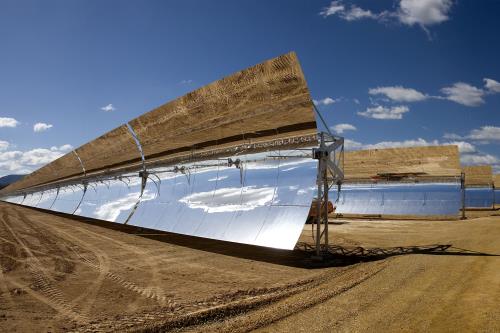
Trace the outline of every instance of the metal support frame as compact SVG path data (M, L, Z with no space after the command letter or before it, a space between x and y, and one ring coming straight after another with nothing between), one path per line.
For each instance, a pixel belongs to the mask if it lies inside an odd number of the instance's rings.
M316 226L315 249L315 256L320 260L323 254L327 252L328 248L328 198L329 191L333 185L339 186L339 194L342 182L344 178L343 167L344 157L344 138L331 135L328 133L322 132L318 134L319 140L319 147L313 149L313 158L318 160L316 211L316 217L315 222Z

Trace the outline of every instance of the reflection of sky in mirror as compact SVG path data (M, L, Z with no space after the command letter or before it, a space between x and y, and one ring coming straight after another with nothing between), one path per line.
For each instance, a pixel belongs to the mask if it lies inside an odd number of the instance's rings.
M272 201L275 189L271 187L256 188L254 187L245 187L241 188L226 188L218 190L216 197L213 192L205 192L195 193L180 199L179 201L187 204L191 208L199 208L204 210L209 213L229 211L246 211L251 210L259 206L269 205ZM245 200L241 199L242 188L245 193ZM241 204L243 200L244 204Z
M456 183L437 183L429 184L421 183L419 184L351 184L343 185L339 196L336 190L331 191L330 196L332 202L336 202L336 213L347 214L367 214L390 215L454 215L458 214L461 204L461 193L460 184Z
M237 156L166 167L157 167L150 169L145 188L141 196L141 177L135 176L104 180L90 180L84 194L83 185L62 187L56 200L57 191L42 195L41 205L54 210L104 220L121 223L125 222L133 211L129 224L161 230L216 239L281 248L292 248L301 232L315 190L316 162L309 157L303 158L296 157L304 152L294 150L283 152L270 151L256 154L248 154L244 152ZM35 204L40 201L40 193L29 195L28 202ZM286 158L280 157L286 154L290 156Z
M153 177L148 180L145 193L159 191L156 196L144 197L130 220L130 224L197 236L265 246L289 248L299 236L312 200L316 175L316 161L309 158L274 158L280 156L280 152L266 152L257 154L244 154L230 157L233 163L228 163L228 158L187 164L183 168L161 167L150 170L162 181L155 180L156 184L152 182ZM291 207L296 207L293 214L284 214ZM271 214L271 207L276 207L275 213ZM239 159L239 169L235 163ZM288 219L279 222L275 219Z
M495 191L491 188L466 188L465 195L465 201L466 207L477 208L488 208L493 206L495 199Z

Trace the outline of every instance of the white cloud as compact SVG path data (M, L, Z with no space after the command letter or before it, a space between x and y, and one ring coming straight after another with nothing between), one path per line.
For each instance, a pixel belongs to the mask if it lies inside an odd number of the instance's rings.
M332 1L329 6L324 8L320 13L321 16L326 17L337 14L337 13L341 13L345 11L345 7L342 2L343 1Z
M498 82L492 79L486 78L484 78L485 86L486 89L491 93L500 93L500 82Z
M335 1L332 1L329 6L324 8L320 13L321 16L326 17L333 15L338 15L342 19L349 21L354 21L364 19L378 19L381 14L376 14L369 10L364 9L352 4L348 6L344 5L343 1L339 0Z
M47 130L53 127L53 125L52 124L42 123L36 123L33 127L34 132L42 132Z
M500 127L492 126L483 126L482 128L476 129L471 130L470 134L466 137L473 140L488 141L500 141Z
M103 107L101 107L101 111L102 110L106 112L109 112L114 111L117 109L111 104L109 104Z
M3 127L9 127L13 128L20 124L20 122L13 118L7 117L0 117L0 128Z
M444 143L446 145L457 145L460 153L475 153L476 151L476 147L470 143L465 141L453 141Z
M372 19L382 23L391 20L396 21L409 26L417 25L421 27L426 31L428 26L435 25L449 20L449 14L454 1L450 0L399 0L396 10L385 10L377 13L370 10L361 8L353 4L347 5L341 0L331 2L329 6L325 7L319 14L324 17L333 16L337 16L342 19L348 21L354 21L364 19Z
M466 83L461 82L457 82L450 87L441 88L441 92L446 95L444 98L466 106L477 107L484 103L483 97L485 93L483 90L475 87Z
M476 148L471 144L467 142L463 141L441 142L438 140L431 140L429 141L422 138L414 139L399 141L384 141L373 144L368 144L362 145L357 149L382 149L387 148L410 147L435 146L444 145L457 145L460 152L463 153L472 153L476 152Z
M313 101L315 105L329 105L334 103L338 101L330 97L326 97L326 98L319 100L313 100Z
M193 80L189 79L185 80L181 80L179 83L179 84L184 85L193 83Z
M400 106L388 107L380 106L371 107L367 108L365 112L358 112L357 114L368 118L379 119L383 119L398 120L403 118L403 114L409 112L409 108L406 106Z
M374 88L369 89L369 95L384 95L394 101L401 102L413 102L422 101L428 98L426 95L414 89L410 88L405 88L401 86L388 86L384 87L380 87Z
M348 130L354 131L358 129L354 126L350 124L337 124L339 125L332 126L331 129L336 133L341 134L345 131L350 131Z
M62 156L64 154L59 151L55 151L43 148L36 148L23 153L20 159L20 162L25 165L32 166L44 165Z
M500 160L495 156L488 154L479 153L477 154L462 154L461 157L461 163L465 165L491 165L496 166L494 165L500 164Z
M49 149L43 148L37 148L26 151L19 151L15 150L7 151L8 144L4 149L0 151L0 176L11 174L27 174L60 157L72 149L72 145L63 145L59 147L53 147Z
M371 144L363 144L363 143L347 139L345 139L344 144L344 148L347 150L372 149L382 149L389 148L408 147L431 146L441 145L441 143L437 140L428 141L419 137L418 139L414 139L399 141L382 141L377 143Z
M343 19L347 20L348 21L353 21L367 18L376 19L378 15L376 15L369 10L366 10L356 6L357 5L352 5L351 7L342 14Z
M49 149L52 151L56 151L67 152L73 149L73 146L69 144L66 144L59 147L55 146L53 146Z
M359 142L349 139L344 139L344 146L345 150L356 150L361 149L363 148L363 144Z
M0 151L4 151L7 150L10 145L9 142L1 140L0 141Z
M387 148L408 147L431 146L439 145L439 142L436 140L430 141L420 138L414 140L394 141L384 141L373 144L367 144L363 146L363 149L380 149Z
M462 136L452 133L446 133L443 138L457 140L466 139L470 140L477 141L477 143L481 143L500 142L500 127L494 126L483 126L479 128L471 130L468 135Z
M399 7L397 12L397 16L400 22L407 25L419 25L424 27L441 23L447 21L449 18L449 13L453 3L453 0L401 0L399 3Z
M445 133L443 136L443 138L453 140L459 140L463 139L463 137L454 133Z

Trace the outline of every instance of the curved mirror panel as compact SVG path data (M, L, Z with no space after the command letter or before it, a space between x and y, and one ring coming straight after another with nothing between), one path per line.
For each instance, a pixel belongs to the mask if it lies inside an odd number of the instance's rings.
M21 204L23 202L24 198L24 196L10 196L12 197L3 198L2 200L12 203L17 204Z
M316 190L317 165L317 161L310 157L310 148L303 150L288 150L280 152L279 174L278 175L277 190L272 203L273 206L304 206L309 208L312 201L312 197Z
M461 194L460 185L455 183L443 183L441 184L399 184L343 185L339 199L336 203L336 213L343 214L366 215L457 215L461 205ZM338 194L336 190L331 192L332 202L337 198Z
M36 207L39 208L46 209L50 209L56 199L57 195L57 190L49 190L43 192L40 200Z
M104 220L121 223L125 222L138 201L140 193L140 187L133 188L119 180L109 180L100 182L89 183L87 192L80 206L75 213L77 215Z
M84 194L83 189L83 185L73 185L71 186L67 186L60 188L58 196L51 209L51 210L55 211L69 214L73 214L82 200Z
M291 176L280 180L280 166L283 161L278 150L269 152L248 154L243 153L229 157L190 163L175 167L159 167L152 169L141 201L128 224L177 233L227 241L279 248L293 248L301 232L311 204L316 173L314 161L310 163L311 157L293 157L292 164L286 163L285 173L297 169L302 179L298 180ZM278 205L279 189L278 184L282 184L283 192L289 200L289 205ZM294 194L301 199L293 199ZM275 205L276 209L271 209Z
M23 205L29 206L32 207L36 207L41 198L42 194L41 192L33 192L35 193L28 194L25 199L23 203Z
M495 192L490 188L485 188L466 188L465 193L465 197L466 207L471 208L491 208L493 205Z

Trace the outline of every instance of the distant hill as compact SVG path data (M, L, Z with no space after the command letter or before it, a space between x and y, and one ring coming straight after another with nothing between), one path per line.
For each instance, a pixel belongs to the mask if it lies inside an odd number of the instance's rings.
M24 177L26 175L6 175L8 176L0 177L0 189L5 187L14 182Z

